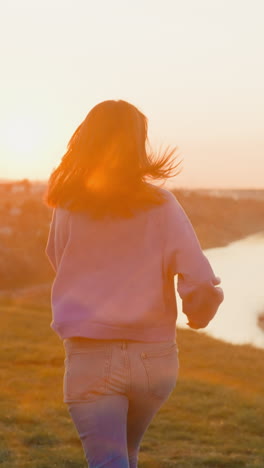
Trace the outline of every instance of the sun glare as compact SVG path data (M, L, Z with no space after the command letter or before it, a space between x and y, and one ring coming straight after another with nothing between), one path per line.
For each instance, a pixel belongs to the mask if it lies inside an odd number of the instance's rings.
M0 127L1 139L1 155L2 163L1 163L6 174L10 173L14 177L28 177L32 168L36 166L43 144L43 126L41 126L39 120L35 119L33 115L23 114L18 114L14 115L9 115L3 123L3 120Z
M35 121L29 117L25 116L17 117L13 119L6 122L5 129L5 145L7 150L10 155L11 152L11 157L29 155L37 148L40 137L40 129Z

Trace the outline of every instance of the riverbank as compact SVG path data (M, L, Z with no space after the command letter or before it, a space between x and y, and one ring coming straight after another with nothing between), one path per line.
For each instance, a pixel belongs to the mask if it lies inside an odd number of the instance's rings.
M232 242L242 239L254 234L264 232L264 197L256 194L254 199L253 193L247 195L234 191L233 196L228 191L225 195L225 191L221 192L216 196L214 192L210 194L205 191L195 191L173 190L172 192L179 201L188 215L194 227L201 245L203 249L207 249L226 246Z
M248 346L233 346L189 330L178 329L180 376L175 390L152 424L145 436L141 450L139 468L163 468L178 467L183 468L230 467L264 468L263 434L264 430L264 379L264 351ZM0 468L86 468L81 446L62 400L63 352L62 344L49 327L50 313L49 308L2 305L0 311L2 318L2 343L0 359L0 370L3 384L0 390L1 409L0 414Z

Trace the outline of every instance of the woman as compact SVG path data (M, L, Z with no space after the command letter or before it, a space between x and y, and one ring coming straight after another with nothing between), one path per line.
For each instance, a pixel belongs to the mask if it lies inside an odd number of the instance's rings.
M52 289L52 305L53 319L51 326L63 341L65 349L64 400L81 439L89 467L137 468L138 451L143 435L155 414L169 396L175 386L178 373L178 361L176 337L177 310L173 276L178 275L178 289L190 328L204 328L213 317L223 299L222 289L215 286L220 283L202 251L189 219L171 192L146 182L146 178L160 179L170 177L178 170L178 162L173 165L174 149L156 158L147 152L147 119L137 108L127 102L120 100L102 102L93 108L72 136L61 162L51 175L45 199L47 204L54 208L46 252L56 274Z

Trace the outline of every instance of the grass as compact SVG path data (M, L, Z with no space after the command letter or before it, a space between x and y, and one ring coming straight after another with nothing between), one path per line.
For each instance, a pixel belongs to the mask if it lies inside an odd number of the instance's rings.
M180 352L180 375L176 389L154 420L145 436L141 449L139 467L146 468L242 467L264 468L264 378L264 351L248 346L235 346L215 340L190 330L178 330L178 340ZM85 468L86 464L79 440L62 399L63 353L62 343L49 328L50 310L46 308L6 305L1 304L0 309L2 320L1 328L2 332L0 366L0 462L1 468Z

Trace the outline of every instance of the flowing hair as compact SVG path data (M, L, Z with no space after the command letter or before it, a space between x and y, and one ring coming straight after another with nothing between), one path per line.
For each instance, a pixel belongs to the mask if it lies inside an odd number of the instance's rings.
M101 218L107 215L113 216L130 217L138 210L145 210L154 205L162 204L165 200L164 194L152 184L146 182L145 178L164 179L177 175L180 171L179 166L181 162L175 162L174 158L177 148L167 148L163 153L156 156L151 151L147 152L146 147L148 140L148 125L146 116L130 103L122 100L107 100L96 105L77 128L73 134L67 146L67 150L58 166L51 174L43 200L46 205L53 208L58 207L66 208L72 211L84 211L88 213L94 218Z

